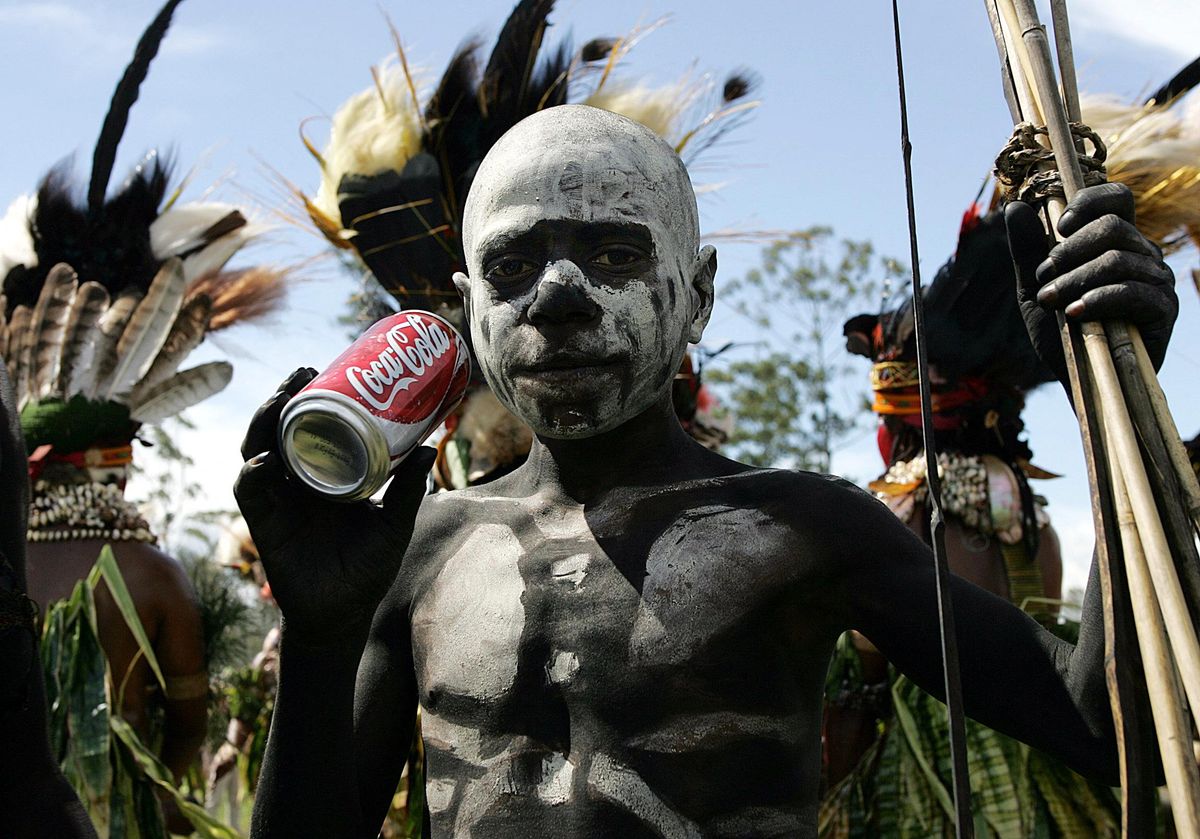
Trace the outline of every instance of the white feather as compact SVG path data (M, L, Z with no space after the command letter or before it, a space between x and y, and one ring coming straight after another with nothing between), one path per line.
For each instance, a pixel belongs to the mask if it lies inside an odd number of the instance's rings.
M131 408L131 420L142 423L155 423L175 415L223 390L232 379L232 365L224 361L214 361L181 371L159 385L149 390Z
M36 194L18 196L10 205L5 214L0 220L0 281L16 264L32 268L38 264L30 227L30 223L37 206Z
M1101 135L1107 146L1110 161L1153 161L1163 166L1196 166L1200 158L1200 108L1193 102L1183 103L1187 106L1151 107L1127 104L1112 96L1084 94L1081 98L1081 107L1085 122Z
M186 282L190 283L195 279L211 272L219 271L235 253L252 240L270 229L267 225L247 224L210 243L207 247L183 260L183 271Z
M150 226L151 245L154 256L160 260L187 253L203 243L203 234L219 221L240 208L231 204L219 202L192 202L184 204L178 204L160 215Z
M327 216L340 224L341 216L338 206L337 187L345 174L373 175L390 170L400 171L411 157L419 151L422 131L419 113L416 109L401 67L395 61L378 70L378 84L359 92L342 104L333 116L328 144L323 153L322 178L314 203Z

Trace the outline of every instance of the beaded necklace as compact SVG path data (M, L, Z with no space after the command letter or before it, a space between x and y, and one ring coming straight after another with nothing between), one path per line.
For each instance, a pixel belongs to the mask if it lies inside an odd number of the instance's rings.
M38 480L33 488L27 537L28 542L45 542L96 539L153 543L156 539L135 504L125 499L119 485L93 482L73 484L54 483Z

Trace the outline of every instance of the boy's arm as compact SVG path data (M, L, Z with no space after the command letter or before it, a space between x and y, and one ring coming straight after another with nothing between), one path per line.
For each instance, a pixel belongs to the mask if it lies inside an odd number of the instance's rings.
M1053 635L1012 604L956 577L950 579L966 713L972 718L1060 758L1077 772L1115 784L1117 776L1117 751L1104 676L1103 618L1097 582L1094 573L1085 597L1078 643L1073 646ZM846 533L837 551L838 583L848 625L866 635L894 665L931 694L943 698L944 690L933 560L929 549L894 517L888 509L864 493L849 491L842 505L847 520L856 522L852 536Z

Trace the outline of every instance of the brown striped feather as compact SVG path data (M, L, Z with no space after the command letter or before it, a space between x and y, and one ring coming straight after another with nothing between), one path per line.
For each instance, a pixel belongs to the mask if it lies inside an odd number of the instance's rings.
M28 397L31 401L38 401L46 397L56 376L62 348L65 330L77 289L77 275L69 265L61 263L52 268L44 283L36 305L30 327L32 336L31 364Z
M65 331L57 377L51 390L51 396L66 400L79 393L94 361L101 317L109 305L109 295L101 284L89 281L81 284L77 290Z
M117 345L120 337L142 297L142 293L134 287L128 287L117 295L100 319L98 332L95 343L95 354L90 370L90 376L81 383L81 392L90 399L103 398L102 394L105 390L117 363Z
M163 345L181 307L186 286L180 259L170 259L162 265L143 299L134 311L117 344L117 360L107 392L107 400L123 402L133 387L147 371Z
M213 361L180 372L146 392L140 400L131 406L131 417L135 422L155 423L184 411L224 389L232 378L232 365L224 361Z
M135 403L149 390L174 375L182 362L202 341L207 330L213 303L206 294L191 296L183 305L161 349L147 372L133 389L130 402Z

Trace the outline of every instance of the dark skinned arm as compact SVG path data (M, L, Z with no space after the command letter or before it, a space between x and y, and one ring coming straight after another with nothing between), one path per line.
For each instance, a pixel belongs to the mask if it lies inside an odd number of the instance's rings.
M1116 783L1116 748L1103 673L1103 618L1094 565L1085 600L1078 644L1073 647L1059 640L1005 601L952 576L951 587L967 713L982 722L1058 756L1081 773ZM1079 191L1057 223L1064 240L1051 248L1038 215L1031 206L1015 202L1006 209L1006 222L1017 278L1017 296L1030 338L1041 357L1067 387L1066 371L1056 320L1056 309L1075 321L1128 320L1140 329L1155 367L1161 365L1178 310L1172 271L1163 263L1160 249L1140 234L1135 225L1133 195L1121 184L1107 184ZM876 519L883 542L869 546L871 558L851 560L847 594L854 593L850 618L896 665L930 693L942 696L941 662L932 561L921 544L877 505L864 499L857 502L866 518ZM843 551L862 554L863 546L845 545Z
M411 639L407 610L402 599L394 596L394 592L377 612L358 672L354 720L357 775L363 816L363 836L374 836L386 816L409 754L418 702L411 650Z
M1102 616L1098 584L1092 575L1084 601L1079 640L1075 646L1057 638L1012 604L957 577L950 577L966 714L972 718L1056 756L1079 773L1112 784L1117 782L1116 747L1104 678ZM840 535L835 560L841 574L837 585L848 627L860 630L898 669L931 694L944 697L933 560L929 549L882 505L864 493L848 489L838 505L843 520L856 522L852 534Z
M36 632L27 626L0 627L0 753L0 837L95 837L95 832L75 793L61 773L49 747L43 675L38 657ZM0 586L9 596L26 592L25 541L29 494L25 450L6 368L0 360L0 488L0 554L5 562L0 564Z
M167 559L169 566L162 575L165 579L159 589L164 616L156 642L156 654L167 685L164 707L165 713L161 759L176 779L180 779L197 756L207 731L207 675L204 668L204 645L201 615L194 592L183 570L173 560Z
M285 402L316 374L302 369L293 374L254 416L243 444L244 467L234 491L261 557L274 596L282 612L279 683L272 725L256 800L252 832L255 837L322 836L331 839L376 835L384 814L365 819L364 808L377 809L383 780L360 777L358 745L376 735L369 727L377 723L386 727L379 735L385 744L404 743L396 749L401 756L408 751L402 728L411 724L412 699L399 723L380 722L379 706L363 706L358 741L355 736L356 684L364 657L363 688L396 695L386 684L390 653L386 637L370 633L376 610L393 583L410 538L434 451L420 448L400 465L379 506L370 502L340 503L320 498L289 477L274 444L279 415ZM388 757L377 752L365 757L368 772L377 770ZM387 778L393 791L399 772Z

